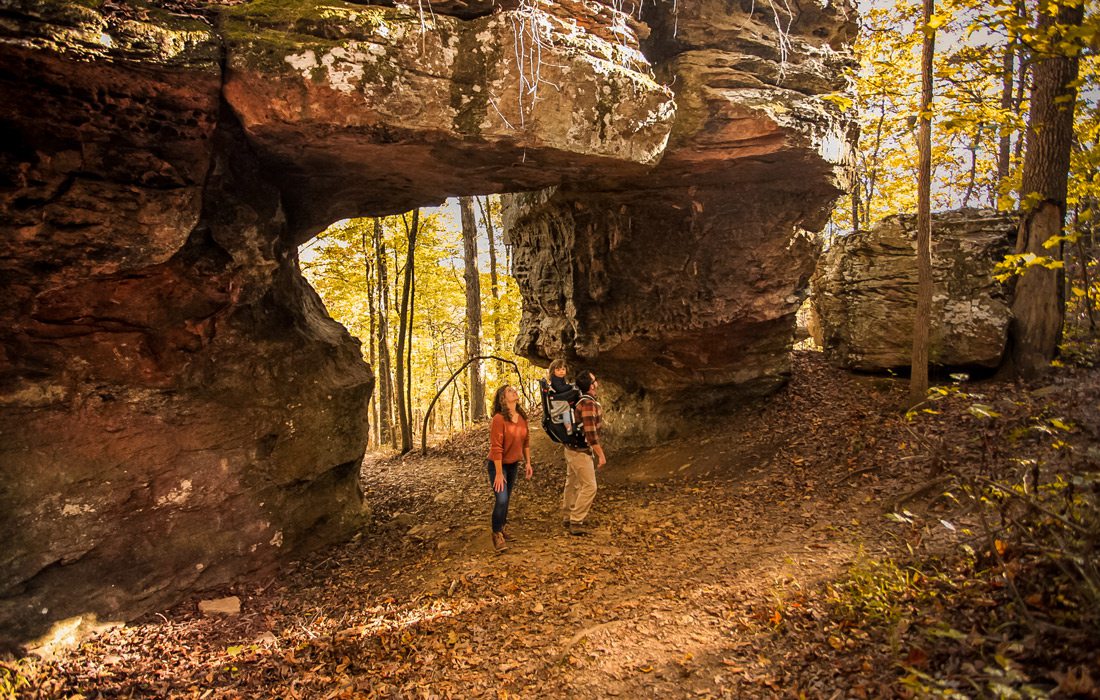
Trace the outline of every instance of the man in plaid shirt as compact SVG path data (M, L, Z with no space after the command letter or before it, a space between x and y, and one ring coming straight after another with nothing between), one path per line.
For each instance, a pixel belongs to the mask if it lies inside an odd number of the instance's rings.
M583 428L588 448L583 451L566 446L564 450L567 469L565 485L563 494L564 522L572 535L587 535L585 520L592 505L597 488L595 470L606 465L606 458L599 439L602 416L600 405L594 398L598 390L598 382L591 370L581 370L574 379L583 396L576 404L578 421Z

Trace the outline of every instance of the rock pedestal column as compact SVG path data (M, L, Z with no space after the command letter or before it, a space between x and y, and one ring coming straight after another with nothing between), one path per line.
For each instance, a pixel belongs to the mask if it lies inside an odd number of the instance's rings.
M838 194L842 191L849 121L824 94L848 89L843 73L854 26L849 7L802 8L785 36L777 36L772 8L764 3L749 13L712 0L683 0L677 4L653 3L644 17L654 31L643 47L656 60L656 73L675 89L678 115L662 161L650 171L603 178L509 198L506 211L507 240L514 246L514 272L525 298L517 351L541 363L564 357L576 368L587 366L600 373L615 432L635 444L661 438L701 413L727 410L746 397L773 391L786 380L796 312L805 295L819 248L819 233Z

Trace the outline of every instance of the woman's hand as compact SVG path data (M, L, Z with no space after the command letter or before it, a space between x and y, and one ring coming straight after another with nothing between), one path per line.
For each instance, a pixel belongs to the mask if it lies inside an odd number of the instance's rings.
M529 461L525 463L525 479L531 479L533 475L533 469Z
M506 481L502 469L497 469L494 479L493 486L495 492L499 493L504 491L506 486Z

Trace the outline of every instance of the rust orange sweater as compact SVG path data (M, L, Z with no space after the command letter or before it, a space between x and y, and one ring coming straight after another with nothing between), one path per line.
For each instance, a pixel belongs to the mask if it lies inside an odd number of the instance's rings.
M524 451L529 445L529 434L527 421L521 416L516 416L518 420L514 423L506 420L503 415L498 413L492 417L490 429L490 445L489 460L499 460L503 463L511 463L520 461L524 455Z

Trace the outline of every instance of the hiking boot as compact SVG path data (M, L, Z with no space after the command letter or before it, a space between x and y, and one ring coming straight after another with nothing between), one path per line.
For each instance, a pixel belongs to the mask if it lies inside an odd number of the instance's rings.
M495 551L499 554L509 549L501 532L493 532L492 535L493 544Z
M583 522L569 522L569 534L576 536L584 536L589 534L586 524Z
M505 542L509 542L514 541L513 535L507 531L507 527L506 526L501 529L500 533L502 536Z

